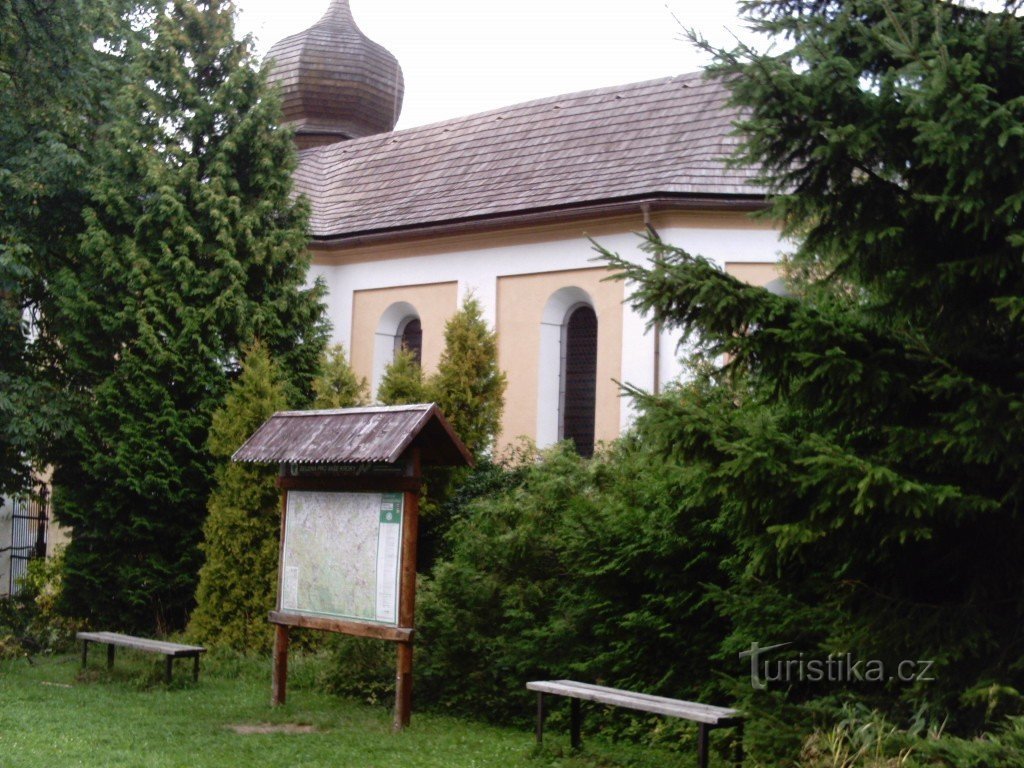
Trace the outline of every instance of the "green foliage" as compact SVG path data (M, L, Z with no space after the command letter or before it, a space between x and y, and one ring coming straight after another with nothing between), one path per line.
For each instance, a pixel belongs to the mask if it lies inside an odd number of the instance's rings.
M706 376L717 396L710 401L640 396L651 423L650 447L680 466L703 465L705 493L720 500L720 529L729 531L737 553L724 561L729 583L715 591L719 609L733 626L721 652L730 657L750 644L788 641L805 653L847 653L883 661L890 670L902 659L933 660L934 681L905 684L892 680L874 687L795 684L778 693L791 703L824 701L843 695L867 701L898 719L923 702L959 730L979 724L991 710L962 694L979 689L1024 690L1024 607L1019 554L1024 544L1024 337L1017 298L1024 294L1021 172L1024 111L1024 21L1012 12L986 13L939 2L761 0L744 4L756 28L788 37L789 48L766 56L749 51L719 52L718 74L728 76L736 102L746 110L740 161L761 168L762 182L775 193L769 213L800 243L792 258L796 295L784 298L740 283L703 258L649 237L645 245L653 263L639 267L605 252L608 263L637 285L633 306L666 327L683 330L707 365L728 361Z
M0 659L25 657L32 663L35 656L70 650L75 643L75 633L79 628L77 623L61 615L57 608L63 584L63 550L49 558L38 558L29 562L27 575L19 582L20 589L17 595L0 598Z
M393 704L394 696L396 661L396 650L394 644L374 639L335 635L328 641L330 660L329 671L318 680L320 687L336 695L359 700L369 705L384 706Z
M368 401L368 384L365 378L358 377L350 366L343 345L338 344L329 348L322 359L319 372L313 381L314 407L320 409L341 408L366 405Z
M274 482L278 468L230 462L231 455L273 413L287 408L284 378L263 345L258 344L248 349L240 378L232 387L222 408L213 415L208 447L220 463L215 472L216 483L207 503L209 514L203 526L205 563L200 571L196 598L197 604L189 623L189 634L202 642L243 651L269 651L272 644L272 629L267 622L267 614L275 606L280 524L279 493Z
M81 210L89 167L96 154L96 128L110 113L110 96L121 79L116 58L93 47L98 36L108 40L113 48L132 33L124 16L134 4L125 0L89 0L85 2L40 4L29 0L10 0L0 5L0 134L0 300L0 493L27 490L32 463L44 455L49 444L68 429L67 403L57 382L47 376L58 353L27 321L36 318L49 289L46 279L64 258L82 230Z
M247 43L233 39L231 3L178 0L158 10L144 40L125 48L125 85L116 93L115 116L99 130L96 162L86 186L88 201L80 243L48 276L53 296L43 307L43 333L61 345L61 372L77 400L72 435L54 453L57 515L74 533L68 551L65 597L68 610L104 627L164 631L185 625L201 562L198 547L214 463L206 444L213 412L221 405L244 345L259 337L288 377L289 401L307 399L324 342L320 285L307 290L306 207L290 197L295 151L288 134L278 128L279 105L269 94Z
M917 718L905 729L897 728L880 713L846 705L835 713L835 719L827 725L815 729L805 741L797 763L802 768L903 768L1009 768L1021 765L1024 760L1024 721L1019 717L1011 717L999 728L977 737L966 739L943 733L941 727L929 727L924 720Z
M919 723L910 733L901 731L875 712L862 712L855 709L847 708L842 711L842 717L829 728L816 730L805 740L798 763L801 768L895 768L912 765L911 758L915 749L910 743L916 744L921 738Z
M504 403L504 393L507 382L505 374L498 368L496 334L488 328L478 300L471 295L464 300L462 308L447 321L445 329L445 347L435 375L431 377L427 389L429 399L437 403L453 428L471 452L477 457L489 454L500 426Z
M377 392L378 401L386 405L401 405L427 402L428 398L421 368L412 352L403 349L396 351L393 359L386 367Z
M531 700L522 690L522 680L567 677L691 699L706 694L719 664L711 659L724 628L708 604L706 584L719 581L718 563L725 543L714 525L715 507L696 483L700 468L673 466L645 449L643 429L610 452L587 462L566 443L546 454L543 461L518 466L513 487L479 496L453 524L446 541L447 554L420 590L418 622L421 656L418 662L418 696L446 708L501 719L527 719Z
M1024 718L1012 717L992 732L973 738L960 738L952 736L923 740L916 744L915 764L932 768L1013 768L1024 764Z

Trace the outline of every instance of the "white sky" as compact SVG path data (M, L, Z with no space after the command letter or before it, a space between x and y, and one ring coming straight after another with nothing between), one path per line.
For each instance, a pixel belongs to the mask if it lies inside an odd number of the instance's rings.
M667 76L699 70L707 59L681 39L681 25L694 27L715 43L730 46L733 34L744 35L744 29L736 17L735 0L523 0L495 3L484 0L350 0L355 21L366 35L391 51L403 66L406 88L399 129L553 95ZM238 34L253 33L261 57L275 41L309 27L325 12L329 0L236 0Z

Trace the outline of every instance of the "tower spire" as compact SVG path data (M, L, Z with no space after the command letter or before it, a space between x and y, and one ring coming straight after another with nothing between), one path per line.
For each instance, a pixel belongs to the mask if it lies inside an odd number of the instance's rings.
M272 61L269 81L279 86L285 122L295 129L296 143L302 148L391 131L398 120L404 93L404 80L397 59L387 50L364 35L358 27L352 15L349 0L330 0L323 17L308 29L272 45L266 57Z
M347 21L354 24L354 18L351 11L349 0L331 0L325 13L321 20L322 21L332 20Z

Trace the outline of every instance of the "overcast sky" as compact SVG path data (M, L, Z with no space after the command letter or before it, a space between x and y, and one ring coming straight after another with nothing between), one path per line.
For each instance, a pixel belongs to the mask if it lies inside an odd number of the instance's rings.
M712 41L728 45L732 33L744 34L732 0L522 0L496 3L483 0L351 0L352 13L363 32L396 55L404 71L406 91L399 129L547 96L700 70L706 59L681 38L680 24L697 28ZM261 56L275 41L311 26L325 11L329 0L235 0L239 9L238 32L254 34Z

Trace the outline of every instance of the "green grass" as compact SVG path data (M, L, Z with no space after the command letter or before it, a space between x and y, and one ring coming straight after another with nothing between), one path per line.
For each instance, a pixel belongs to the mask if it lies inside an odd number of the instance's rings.
M190 682L190 661L177 662L175 683L168 688L161 683L163 658L119 651L116 669L108 674L102 647L94 647L88 672L81 672L77 656L36 659L33 667L24 660L0 661L0 768L129 767L151 768L262 767L456 768L461 767L588 768L612 766L643 768L693 765L696 755L688 750L675 754L585 737L584 752L572 754L563 733L546 733L544 750L536 751L530 730L502 728L442 715L415 712L411 727L398 735L391 732L390 710L333 697L316 689L312 661L295 658L287 706L270 707L269 661L212 657L204 660L199 684ZM314 725L313 733L269 733L242 735L231 730L232 724Z

